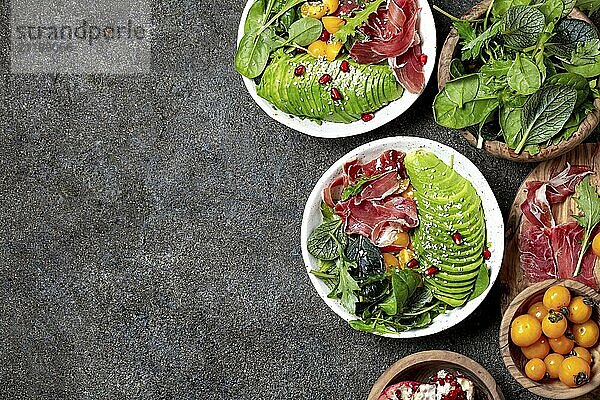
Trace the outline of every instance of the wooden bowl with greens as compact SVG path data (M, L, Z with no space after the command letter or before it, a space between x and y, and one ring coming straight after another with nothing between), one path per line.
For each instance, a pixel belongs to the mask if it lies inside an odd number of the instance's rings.
M570 151L590 135L600 120L600 34L584 12L594 12L596 5L584 0L522 0L516 3L511 0L485 0L474 7L459 19L449 15L454 25L447 38L441 53L438 68L438 85L440 90L432 106L437 124L460 131L470 143L498 157L519 162L536 162L553 158Z

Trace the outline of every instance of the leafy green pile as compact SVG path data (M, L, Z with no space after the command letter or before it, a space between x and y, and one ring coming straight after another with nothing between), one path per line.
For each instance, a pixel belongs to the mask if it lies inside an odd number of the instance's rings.
M484 18L476 21L461 20L450 16L461 39L461 58L453 60L450 69L451 79L436 97L432 108L437 124L454 129L468 128L477 132L481 140L503 138L507 145L517 153L525 151L535 155L543 147L569 139L577 130L580 123L593 108L594 99L599 97L598 80L600 73L600 39L596 27L584 21L567 17L575 5L592 13L600 8L599 0L494 0Z
M279 50L289 52L300 46L305 46L318 39L323 29L322 21L312 18L301 18L295 7L306 0L256 0L250 8L244 27L244 34L240 42L235 56L234 63L237 71L245 77L254 78L260 76L265 69L272 54Z
M445 313L448 306L435 298L431 290L423 285L419 273L408 269L385 269L380 250L367 239L361 236L350 237L343 231L342 222L327 205L322 204L321 211L323 218L322 224L315 229L309 237L307 245L309 253L318 259L318 269L310 271L322 280L332 289L328 297L340 300L344 308L359 318L348 323L356 330L383 334L400 332L415 328L427 327L437 315Z

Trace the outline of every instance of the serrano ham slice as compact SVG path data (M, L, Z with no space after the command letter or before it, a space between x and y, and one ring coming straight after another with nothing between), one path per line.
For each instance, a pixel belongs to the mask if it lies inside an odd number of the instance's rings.
M584 255L580 276L573 278L573 274L578 260L584 231L575 220L558 226L552 214L551 205L562 202L575 191L575 186L586 176L592 173L591 167L583 166L572 166L568 164L566 168L547 182L533 181L527 184L527 199L520 205L524 217L521 223L519 234L519 248L521 265L530 282L536 282L551 278L561 278L575 279L592 287L597 287L593 272L595 260L595 255L589 251Z

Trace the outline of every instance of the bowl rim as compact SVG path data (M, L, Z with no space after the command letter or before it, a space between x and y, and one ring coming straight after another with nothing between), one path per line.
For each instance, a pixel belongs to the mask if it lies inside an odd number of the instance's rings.
M484 140L483 149L495 157L503 159L526 163L533 162L538 162L555 158L572 150L590 136L600 121L600 99L594 99L594 108L581 123L577 131L568 139L559 143L544 147L534 156L524 151L517 154L502 141L496 140ZM437 76L438 80L438 91L441 91L450 79L450 64L458 50L459 38L456 28L452 27L442 46L438 62ZM477 19L486 12L492 0L484 0L474 6L461 17L468 19ZM471 145L477 146L477 137L466 129L457 129ZM591 23L593 22L584 14L575 8L569 16L573 18L583 19Z
M499 337L499 344L503 361L506 368L514 379L522 386L533 394L547 398L562 399L574 399L594 391L600 386L600 375L585 385L575 388L565 388L565 391L560 393L548 389L546 384L533 381L526 377L517 366L511 354L509 336L511 323L514 319L519 308L533 297L540 294L539 292L551 286L558 284L565 286L571 291L591 296L598 302L600 299L600 292L595 291L594 289L580 282L569 279L550 279L532 284L520 292L511 302L504 314L501 321ZM596 307L596 313L598 313L599 304ZM600 342L595 345L600 347Z
M419 32L421 39L423 54L427 55L429 61L424 66L425 84L423 91L418 94L409 93L406 89L399 99L395 100L376 112L376 118L368 122L360 120L349 123L337 123L324 121L320 124L308 119L302 119L283 112L279 110L257 94L256 85L253 80L240 75L246 88L256 104L271 118L292 129L310 136L325 138L339 138L363 134L376 129L392 121L407 111L424 92L429 82L435 68L435 61L437 57L437 32L433 15L428 0L419 0L421 7L421 15L419 21ZM236 49L244 33L244 25L250 8L256 0L247 0L239 23Z
M494 400L504 400L504 396L492 375L482 365L470 358L462 354L451 351L443 350L429 350L411 354L398 360L384 371L378 378L372 387L368 396L368 400L377 400L383 391L398 375L409 367L426 362L436 361L443 362L448 362L459 365L463 368L477 374L488 390L495 396Z
M332 311L347 322L357 319L356 315L351 314L341 306L339 301L327 297L329 291L326 285L318 278L310 273L316 263L315 259L308 253L307 242L309 234L312 230L311 226L313 213L319 213L322 196L322 191L342 170L343 165L348 161L355 158L360 158L371 152L379 153L391 147L405 152L421 148L433 152L444 161L448 162L450 157L454 158L455 169L460 168L462 176L470 180L481 198L486 222L486 236L488 243L493 240L491 248L492 256L486 262L490 272L490 283L486 290L479 296L463 305L435 318L432 324L424 328L419 328L392 334L372 333L376 335L391 338L412 338L428 336L444 331L460 323L476 310L486 298L498 277L501 268L504 251L504 221L497 200L486 179L476 166L467 158L455 149L435 141L419 137L397 136L377 140L367 143L352 150L340 158L328 168L315 185L305 205L301 229L301 240L302 254L307 274L318 294ZM317 218L320 222L321 215L317 214Z

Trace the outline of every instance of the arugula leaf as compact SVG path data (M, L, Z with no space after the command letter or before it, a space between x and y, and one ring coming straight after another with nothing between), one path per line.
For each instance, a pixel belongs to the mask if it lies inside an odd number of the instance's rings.
M351 242L346 250L346 254L349 259L356 262L359 276L364 277L383 274L384 270L381 253L378 247L373 244L366 238L362 236L360 236Z
M341 196L341 201L345 201L354 196L358 195L362 190L366 184L379 178L384 174L379 174L369 177L363 177L365 176L359 178L356 184L346 186L343 190Z
M366 3L365 7L363 10L356 12L354 16L346 19L346 23L340 27L339 31L334 34L335 38L340 41L345 42L349 39L348 38L353 36L357 33L356 29L364 24L368 19L371 14L377 12L378 8L382 4L384 0L375 0L372 2Z
M462 46L462 60L466 60L478 58L481 53L481 50L483 46L499 33L501 26L501 22L497 22L486 30L467 43Z
M581 266L584 256L590 245L590 238L596 226L600 221L600 197L595 189L590 183L589 175L581 181L575 188L576 196L573 198L583 215L574 215L574 217L582 228L584 229L584 233L581 250L573 277L577 277L581 270Z
M314 230L310 235L307 242L307 248L309 253L318 259L327 260L333 260L339 257L338 245L339 247L339 241L338 237L342 222L340 219L325 221Z
M467 43L475 39L477 36L475 29L472 25L470 21L466 20L453 20L453 25L457 31L460 38L463 39L463 43Z
M516 58L509 70L507 76L508 86L519 94L528 95L535 93L541 87L541 79L540 72L535 64L524 56L517 52Z
M330 293L328 297L333 298L339 298L342 305L345 309L354 314L356 309L356 303L359 301L355 291L361 290L358 284L350 274L349 269L353 267L354 264L348 260L342 255L337 261L337 265L339 272L339 279L338 284L334 290Z
M556 85L551 85L543 88L539 91L529 97L523 108L522 121L523 128L520 132L521 137L515 151L518 155L526 145L538 145L546 142L559 133L569 118L574 109L577 97L577 91L572 87Z
M539 10L530 6L514 6L508 10L502 19L502 33L505 43L509 46L518 49L524 49L531 46L535 46L538 42L539 38L545 27L545 15Z

